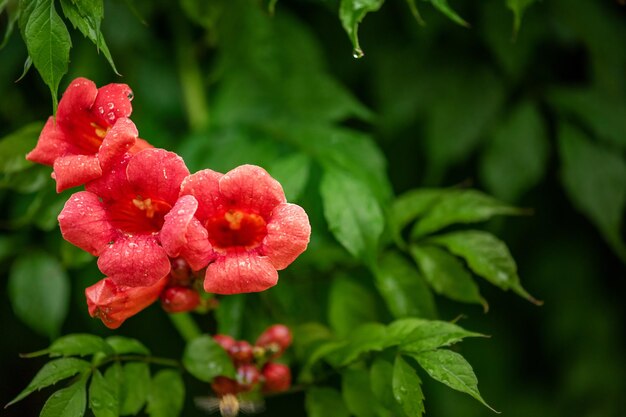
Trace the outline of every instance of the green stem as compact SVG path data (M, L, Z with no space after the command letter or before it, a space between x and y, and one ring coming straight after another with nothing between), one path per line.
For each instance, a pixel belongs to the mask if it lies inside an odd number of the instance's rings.
M198 337L202 334L201 330L193 319L190 314L186 313L174 313L168 315L172 323L177 330L186 342L189 342L194 339Z
M172 367L182 368L182 364L178 361L173 359L159 357L140 355L114 355L94 365L94 368L98 368L113 362L125 362L129 361L142 362L146 363Z
M209 123L209 109L206 94L207 90L202 78L202 72L195 53L193 41L188 26L188 22L182 20L179 15L173 18L173 24L176 37L176 48L178 68L184 102L190 128L193 131L200 131L208 127Z

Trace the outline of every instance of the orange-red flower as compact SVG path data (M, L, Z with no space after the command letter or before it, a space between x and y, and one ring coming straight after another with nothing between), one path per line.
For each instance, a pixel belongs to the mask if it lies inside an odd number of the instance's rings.
M94 318L98 318L102 321L104 325L111 329L117 329L128 318L136 314L156 301L168 282L168 276L161 279L151 286L141 287L130 287L116 284L114 280L106 278L91 286L85 289L85 293L87 300L89 314Z
M107 170L114 159L128 151L132 153L150 146L147 142L137 138L136 126L128 119L132 111L132 90L125 84L109 84L98 89L93 82L84 78L77 78L70 84L60 101L56 117L49 118L42 131L36 146L27 156L27 160L54 167L53 177L57 184L57 192L80 185L100 177Z
M58 217L62 234L69 242L99 257L98 266L103 273L120 286L139 287L151 286L170 272L171 264L167 252L162 246L164 240L177 238L175 233L162 238L161 232L166 216L176 204L181 183L189 173L182 159L176 154L160 149L146 149L132 156L128 155L118 162L101 178L87 184L86 190L72 195Z
M230 294L263 291L275 285L278 279L277 271L285 268L297 258L307 247L311 230L307 215L300 206L287 203L281 185L262 168L250 165L243 165L223 174L207 169L191 175L184 180L181 189L181 198L167 216L161 238L176 235L180 239L166 238L168 244L163 244L171 256L189 257L189 242L199 242L201 231L193 221L194 217L208 233L208 249L209 263L206 272L204 287L207 292L222 294ZM195 247L207 250L198 243ZM196 253L197 258L203 257Z

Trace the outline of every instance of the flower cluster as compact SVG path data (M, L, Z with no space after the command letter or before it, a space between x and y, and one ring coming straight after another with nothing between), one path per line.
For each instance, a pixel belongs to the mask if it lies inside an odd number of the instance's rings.
M110 84L98 89L92 81L80 78L72 82L60 101L56 118L49 117L36 146L26 157L31 161L52 166L58 192L73 187L84 185L84 190L70 196L58 218L62 234L67 241L98 257L98 267L107 277L86 290L90 314L99 317L108 326L113 328L160 297L164 308L169 312L188 311L199 304L198 292L189 285L178 285L174 265L181 262L196 276L202 276L202 286L208 293L227 294L264 291L277 283L279 270L286 268L307 248L310 234L309 218L301 207L287 202L281 185L262 168L250 165L239 166L224 174L207 169L191 174L180 156L162 149L155 148L139 137L135 124L130 120L132 92L126 84Z
M259 337L253 347L246 341L238 341L227 335L214 335L214 340L224 348L232 360L236 368L236 379L219 376L215 378L211 386L216 395L220 397L227 395L234 395L256 389L260 387L263 393L274 393L288 390L291 385L291 375L290 368L284 364L272 362L280 357L291 344L292 336L288 327L280 324L276 324L266 329Z

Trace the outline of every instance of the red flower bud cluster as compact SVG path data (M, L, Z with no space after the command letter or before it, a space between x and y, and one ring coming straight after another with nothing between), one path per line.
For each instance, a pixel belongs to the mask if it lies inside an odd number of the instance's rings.
M238 341L229 336L220 334L213 336L214 340L224 348L232 360L236 368L236 379L219 376L215 378L211 386L214 392L220 397L229 394L235 395L242 392L246 392L259 388L265 393L281 392L289 389L291 385L291 372L288 366L272 361L282 355L292 342L292 336L289 328L280 324L269 327L261 334L253 347L248 341Z
M91 315L100 317L107 326L116 327L125 319L161 297L163 308L171 312L188 311L198 305L200 297L188 278L192 275L202 274L202 287L209 293L228 294L264 291L277 283L279 270L286 268L307 248L310 235L308 217L301 207L287 202L281 185L262 168L250 165L239 166L224 174L208 169L191 174L181 157L163 149L157 149L138 137L137 126L130 120L132 92L126 84L112 84L99 88L90 80L79 78L70 83L59 104L56 119L51 116L43 129L36 146L26 157L31 161L51 166L58 191L84 185L85 190L71 195L58 218L62 234L67 241L98 257L98 268L107 277L86 290Z

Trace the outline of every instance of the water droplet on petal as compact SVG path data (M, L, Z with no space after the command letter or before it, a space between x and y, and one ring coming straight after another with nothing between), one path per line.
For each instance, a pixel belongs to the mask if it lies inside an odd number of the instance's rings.
M358 59L362 58L364 56L364 52L359 48L354 48L352 54L353 58Z
M102 115L103 115L105 111L103 107L101 106L99 107L98 108L98 112Z
M130 102L131 101L132 101L134 97L134 94L131 92L130 91L127 95L127 96Z
M110 102L107 105L109 109L109 110L113 110L115 106L114 103Z
M110 112L106 114L106 117L111 123L115 121L116 117L114 112Z

